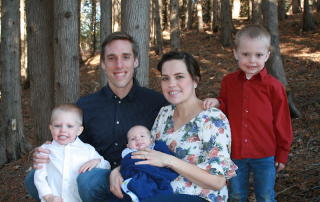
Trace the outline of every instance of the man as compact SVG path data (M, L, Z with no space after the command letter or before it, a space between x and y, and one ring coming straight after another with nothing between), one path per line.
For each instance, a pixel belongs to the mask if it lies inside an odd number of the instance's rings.
M79 137L83 142L91 144L106 160L110 162L112 169L120 165L121 159L121 152L126 147L127 141L126 135L129 129L136 125L141 125L145 126L150 130L157 115L161 107L168 104L163 95L152 90L139 86L133 77L134 70L138 65L138 55L137 46L130 36L122 32L116 32L109 35L104 41L101 46L101 64L103 69L107 72L108 80L108 84L99 91L79 99L77 104L83 111L83 121L84 131ZM110 190L109 177L111 170L105 170L96 168L78 176L77 180L80 197L84 202L89 201L108 201ZM39 169L43 168L38 163L45 163L49 162L48 157L40 154L40 152L51 153L48 151L38 147L34 155L34 168ZM34 169L28 175L25 180L28 191L33 198L39 200L37 191L34 186L33 179Z

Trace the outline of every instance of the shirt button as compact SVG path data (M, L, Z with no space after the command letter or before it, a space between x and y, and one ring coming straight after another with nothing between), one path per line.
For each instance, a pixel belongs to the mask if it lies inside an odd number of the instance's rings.
M245 127L248 127L247 123L246 125L245 123Z
M121 102L122 101L117 102L120 104Z
M248 84L249 84L248 80L247 83Z
M116 165L116 162L114 162L114 165Z
M115 147L116 146L119 144L115 143Z
M244 96L247 98L250 96L248 95Z
M119 124L119 121L118 121L115 123Z
M245 139L245 142L247 142L247 139Z
M249 110L245 109L245 112L248 113L248 111Z
M114 97L117 98L117 96Z

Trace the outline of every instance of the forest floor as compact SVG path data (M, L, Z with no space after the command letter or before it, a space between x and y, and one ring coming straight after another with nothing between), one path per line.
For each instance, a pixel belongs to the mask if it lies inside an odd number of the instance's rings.
M282 60L286 77L293 93L293 100L295 105L302 115L300 118L292 119L294 138L286 167L281 173L277 174L275 189L277 201L284 202L313 202L320 201L320 81L319 77L320 73L320 25L318 24L316 30L308 32L300 32L302 16L303 15L299 14L290 16L279 24L280 47ZM202 70L202 79L199 87L200 93L200 98L213 97L218 96L222 78L227 74L236 71L238 67L237 62L233 57L232 48L224 48L219 42L219 33L213 33L208 31L201 33L192 30L187 32L181 31L181 49L194 55L200 62ZM5 165L0 170L0 201L34 201L27 192L24 182L25 177L31 169L33 152L30 152L19 160ZM100 55L88 59L80 69L80 96L86 95L99 89L99 61ZM33 121L30 103L30 89L22 91L22 102L25 130L25 134L28 140L33 144ZM160 83L160 73L156 70L156 66L161 57L156 55L151 46L150 55L150 88L155 90L161 92ZM169 34L164 31L165 45L164 52L168 52L170 48ZM237 20L235 23L236 28L240 28L249 23L245 20ZM249 201L254 202L253 189L251 185ZM320 13L315 13L316 20L320 24Z

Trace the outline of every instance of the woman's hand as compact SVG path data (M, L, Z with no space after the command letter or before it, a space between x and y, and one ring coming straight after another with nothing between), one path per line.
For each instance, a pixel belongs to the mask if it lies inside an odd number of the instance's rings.
M145 161L141 161L134 163L137 165L146 164L158 167L160 167L171 166L170 161L171 161L176 157L157 151L149 148L143 149L145 150L134 152L132 154L132 159L142 159Z
M116 196L121 199L123 198L122 190L121 189L121 185L123 181L123 179L120 172L120 166L116 168L110 173L109 181L110 183L110 191Z
M45 149L41 147L37 147L36 149L35 147L35 151L33 155L33 168L37 170L42 168L43 167L42 165L38 165L38 164L45 163L49 163L50 161L49 156L47 155L40 154L40 152L48 154L52 153L50 151L50 150ZM44 144L52 144L50 143L52 142L48 141Z

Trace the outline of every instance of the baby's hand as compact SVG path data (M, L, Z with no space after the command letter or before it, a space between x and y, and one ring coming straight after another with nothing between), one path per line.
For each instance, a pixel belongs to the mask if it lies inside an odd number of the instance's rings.
M55 196L51 194L47 194L49 195L45 195L44 198L46 202L63 202L63 198L59 197L60 196Z
M84 173L86 170L91 171L92 169L93 168L97 166L101 161L101 159L93 159L83 164L80 168L78 172L80 173Z
M202 105L202 109L205 110L215 107L219 107L220 105L220 103L217 99L213 98L207 98L203 101Z

